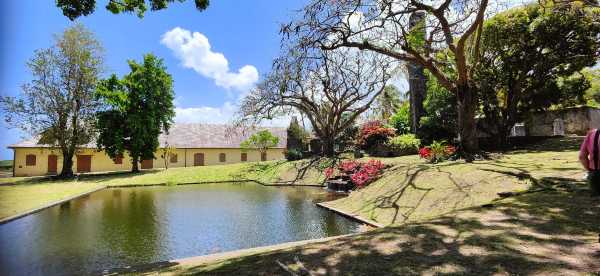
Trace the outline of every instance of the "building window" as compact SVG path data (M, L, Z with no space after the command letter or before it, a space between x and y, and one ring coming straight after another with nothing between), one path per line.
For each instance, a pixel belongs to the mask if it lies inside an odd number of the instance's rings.
M175 163L179 162L177 160L177 154L171 154L170 157L170 163Z
M266 161L267 159L267 154L268 153L264 152L262 153L261 154L261 161Z
M123 156L124 155L120 154L116 156L113 161L114 161L114 164L122 164L123 160Z
M26 166L35 166L36 164L36 155L32 154L28 154L27 156L26 154Z
M243 162L247 161L247 153L241 153L241 161Z
M226 162L226 154L224 153L220 153L219 156L219 161L222 162Z

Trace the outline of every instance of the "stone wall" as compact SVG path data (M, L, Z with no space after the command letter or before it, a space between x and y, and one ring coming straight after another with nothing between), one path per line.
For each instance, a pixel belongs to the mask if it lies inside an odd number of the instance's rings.
M557 120L561 120L565 135L573 134L580 135L585 135L589 129L600 127L600 109L589 107L578 107L576 108L570 108L562 110L544 112L537 113L531 116L529 120L525 122L526 132L528 136L553 136L556 132L554 127L561 124L555 121Z

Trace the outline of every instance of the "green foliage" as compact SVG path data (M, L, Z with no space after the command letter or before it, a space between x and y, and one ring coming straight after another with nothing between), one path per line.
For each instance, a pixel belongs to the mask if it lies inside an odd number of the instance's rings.
M386 121L394 114L395 114L402 104L400 91L396 87L392 85L388 85L384 87L384 91L377 97L372 108L376 112L378 112L377 117L381 120Z
M287 149L284 153L287 160L292 161L299 160L303 158L304 156L304 154L302 150L291 148L293 149Z
M425 72L428 76L427 87L427 95L424 102L425 116L421 117L420 126L417 135L423 143L427 144L432 142L435 140L449 140L457 136L457 119L456 98L455 94L449 91L440 85L435 78L430 77L428 71Z
M76 24L59 35L55 35L55 44L49 48L37 50L27 64L33 75L30 82L22 86L22 95L18 97L0 97L0 104L7 123L11 126L19 128L25 132L40 138L39 142L46 144L54 145L59 148L63 156L63 164L61 176L66 177L72 176L72 158L77 147L86 144L92 139L94 115L100 106L100 102L94 97L95 88L98 79L102 73L104 65L104 51L100 43L93 34L81 24Z
M395 114L392 115L389 119L389 124L396 129L396 134L400 135L402 134L406 134L410 132L410 109L409 102L403 102L399 107Z
M291 121L287 131L286 159L291 161L294 160L298 160L303 157L303 153L307 147L307 143L308 135L300 125L296 117L294 117Z
M273 135L270 131L266 130L262 130L252 135L246 140L241 143L240 146L243 151L246 151L250 149L256 149L262 153L266 152L268 148L275 147L279 142L279 137Z
M128 61L131 72L119 80L114 74L109 78L100 82L97 91L97 96L107 104L108 108L98 113L96 126L99 134L97 142L98 148L103 149L112 159L127 150L133 161L133 171L137 171L137 164L139 160L154 158L154 153L159 146L158 137L162 131L167 133L175 115L173 102L174 96L172 79L166 70L162 60L151 54L146 54L142 65L132 60Z
M147 5L146 0L109 0L106 9L115 14L126 12L136 13L138 17L142 18L149 5L151 10L154 11L166 9L169 3L176 1L174 0L149 0ZM81 16L86 16L92 14L95 10L96 0L56 0L56 6L62 10L64 15L72 21ZM199 11L205 10L209 4L209 0L194 0L196 7ZM183 2L187 0L176 0L179 2Z
M576 3L565 3L541 7L537 4L533 4L511 10L493 17L486 22L482 33L480 63L475 72L474 77L480 88L480 97L483 110L483 129L493 137L505 139L514 123L525 120L533 112L546 110L552 107L566 107L585 103L583 95L588 86L587 81L576 73L585 67L594 65L597 53L600 49L598 38L600 34L599 9L584 8Z
M388 145L394 156L400 156L412 154L417 154L421 141L413 134L403 134L389 139Z
M586 79L590 86L585 93L585 97L587 104L596 107L600 107L600 68L584 68L581 72Z

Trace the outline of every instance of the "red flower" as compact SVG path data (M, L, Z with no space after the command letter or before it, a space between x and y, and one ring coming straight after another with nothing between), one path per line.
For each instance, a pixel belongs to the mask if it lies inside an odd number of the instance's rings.
M446 145L445 152L447 155L451 155L455 153L456 152L456 148L454 146L450 145L448 145L447 147Z
M427 159L431 157L431 149L428 147L424 147L420 149L419 150L419 154L421 158L423 158Z

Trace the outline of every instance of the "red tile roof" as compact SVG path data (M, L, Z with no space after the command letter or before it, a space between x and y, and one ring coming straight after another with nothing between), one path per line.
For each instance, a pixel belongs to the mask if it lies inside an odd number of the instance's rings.
M180 123L171 126L168 135L162 133L159 137L159 141L162 148L166 143L177 148L239 148L240 143L256 132L266 129L280 138L278 145L274 148L285 148L287 141L287 137L286 128L280 127L258 127L251 129L245 129L237 128L227 125L214 124ZM50 145L38 144L39 138L35 137L9 146L9 148L23 148L50 147ZM95 142L92 142L80 148L96 148Z

